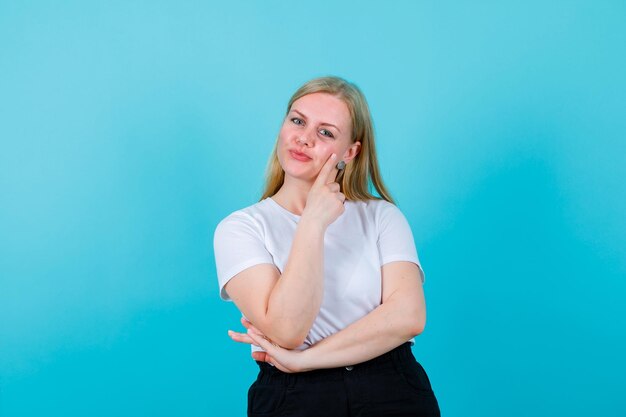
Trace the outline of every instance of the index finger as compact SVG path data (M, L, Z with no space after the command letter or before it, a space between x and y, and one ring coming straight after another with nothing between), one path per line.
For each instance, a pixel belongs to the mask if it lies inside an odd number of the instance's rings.
M314 186L323 185L335 181L338 170L336 167L337 154L333 153L329 157L320 171L315 181Z

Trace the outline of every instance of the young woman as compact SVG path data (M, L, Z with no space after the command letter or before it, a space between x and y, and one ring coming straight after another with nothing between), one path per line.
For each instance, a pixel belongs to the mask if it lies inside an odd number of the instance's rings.
M334 76L308 81L292 96L270 160L265 191L259 202L229 215L216 228L214 240L217 271L222 299L233 301L244 315L242 322L248 333L228 332L233 340L251 344L260 371L248 394L248 416L440 416L439 407L426 373L411 353L412 338L423 331L426 315L422 285L424 278L409 225L384 186L378 169L371 116L364 96L355 85ZM369 183L375 187L380 197L370 194Z

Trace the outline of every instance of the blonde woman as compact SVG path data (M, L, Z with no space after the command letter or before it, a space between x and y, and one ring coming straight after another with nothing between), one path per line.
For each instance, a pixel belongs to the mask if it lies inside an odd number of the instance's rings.
M248 393L248 416L440 416L437 400L425 372L411 352L412 339L424 330L426 314L422 285L424 278L409 225L384 186L378 167L371 116L364 96L355 85L337 77L324 77L308 81L292 96L270 160L265 191L259 202L229 215L216 228L214 240L216 262L221 298L233 301L242 313L246 333L228 331L233 340L250 344L260 370ZM370 182L381 197L373 196L368 189Z

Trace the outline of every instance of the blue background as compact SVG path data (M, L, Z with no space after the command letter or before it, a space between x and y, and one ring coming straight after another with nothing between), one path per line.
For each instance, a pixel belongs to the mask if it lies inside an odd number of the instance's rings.
M626 4L622 1L304 2L4 1L0 6L0 416L168 416L245 415L246 391L256 371L247 346L231 343L226 329L239 327L237 309L219 299L212 248L213 227L226 215L259 199L265 167L291 92L314 76L336 74L356 82L367 96L374 116L383 177L411 225L427 277L428 324L413 350L428 372L444 416L626 416L626 308L624 303L626 270Z

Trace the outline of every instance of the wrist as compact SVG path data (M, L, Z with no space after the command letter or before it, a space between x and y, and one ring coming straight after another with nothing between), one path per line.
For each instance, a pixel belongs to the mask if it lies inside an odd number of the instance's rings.
M309 348L302 351L300 356L300 364L298 372L306 372L318 369L315 365L314 356L314 351L312 355L312 348Z
M298 228L307 230L308 232L313 233L324 235L326 230L327 226L315 219L306 215L306 213L303 213L298 223Z

